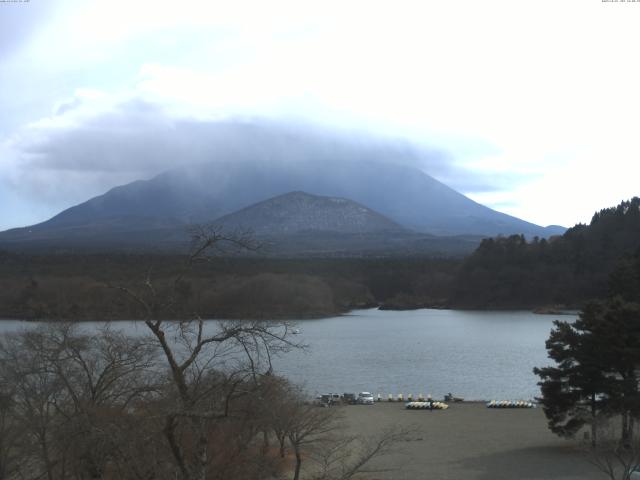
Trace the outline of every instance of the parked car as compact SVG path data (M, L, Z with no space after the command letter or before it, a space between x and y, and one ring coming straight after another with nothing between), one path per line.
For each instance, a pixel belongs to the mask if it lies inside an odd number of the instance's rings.
M369 405L373 405L374 403L374 399L373 395L369 392L360 392L358 395L357 403L360 404Z
M342 398L343 402L352 405L357 403L357 397L355 393L343 393Z
M336 393L330 393L326 394L322 394L320 397L320 404L324 406L330 406L341 403L340 402L340 395Z

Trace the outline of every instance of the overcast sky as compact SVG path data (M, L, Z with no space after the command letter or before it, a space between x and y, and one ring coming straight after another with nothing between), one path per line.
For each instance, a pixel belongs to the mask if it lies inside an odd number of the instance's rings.
M542 225L588 222L593 212L639 194L640 148L640 2L605 2L601 0L337 1L127 1L33 0L22 2L0 1L0 230L35 223L118 184L151 176L167 167L199 159L198 126L229 119L264 119L316 126L339 131L341 135L380 136L429 152L420 168L484 205Z

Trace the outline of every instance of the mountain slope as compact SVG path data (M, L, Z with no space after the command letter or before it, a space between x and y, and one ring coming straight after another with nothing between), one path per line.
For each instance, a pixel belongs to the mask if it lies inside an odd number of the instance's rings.
M398 224L378 213L364 206L350 200L342 198L317 196L298 191L285 194L263 201L217 219L214 223L222 226L227 229L242 228L250 228L257 236L280 236L321 231L339 234L361 234L387 232L402 232L407 230Z
M410 164L418 164L410 152L376 143L359 142L341 137L321 136L256 125L236 125L228 128L216 141L228 143L216 150L217 154L206 163L173 169L151 178L116 187L103 194L66 210L47 221L37 225L0 233L0 242L21 239L25 241L73 241L82 230L84 237L116 243L130 236L155 239L171 238L176 227L193 222L202 223L211 221L270 198L294 191L304 191L314 195L347 198L377 212L403 227L419 232L443 236L462 235L488 236L518 234L546 237L564 232L561 227L542 227L490 209L469 199Z
M419 255L458 256L467 254L477 247L482 237L472 236L444 237L410 231L373 210L344 198L315 196L302 192L291 192L250 206L211 222L217 228L227 232L250 230L262 246L260 255L296 257L411 256ZM188 249L188 224L175 219L123 215L114 217L106 217L77 224L66 222L49 225L45 228L29 227L0 233L0 247L15 250L101 252L112 250L176 252Z
M207 222L266 199L292 191L301 190L317 195L349 198L379 212L405 227L438 235L472 234L489 236L522 233L529 236L548 236L562 231L553 230L549 232L542 227L490 209L471 200L415 168L389 163L368 163L364 160L343 163L329 159L321 166L302 160L294 165L276 161L272 163L222 161L166 172L146 181L139 181L115 188L102 195L64 211L51 219L31 228L40 230L72 225L79 225L102 218L125 217L147 217L172 218L182 222Z
M479 244L481 237L475 236L451 237L441 237L410 231L375 211L348 199L313 195L303 192L291 192L258 203L217 219L214 224L228 231L250 229L262 244L262 252L269 255L294 257L379 256L412 256L417 255L458 256L468 254Z

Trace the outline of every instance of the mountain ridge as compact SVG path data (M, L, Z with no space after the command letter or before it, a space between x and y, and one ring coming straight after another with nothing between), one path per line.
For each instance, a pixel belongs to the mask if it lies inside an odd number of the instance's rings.
M290 192L301 191L317 196L343 198L357 203L387 218L401 227L423 235L452 236L489 236L523 234L528 237L547 237L565 232L563 227L543 227L491 209L470 199L415 167L417 159L409 153L380 144L361 142L341 137L319 136L256 125L230 126L216 137L221 146L209 161L167 170L147 180L139 180L115 187L102 194L67 209L39 224L0 233L0 243L22 238L26 243L54 238L59 242L81 241L79 231L86 230L85 237L98 241L115 243L126 240L126 234L161 241L174 239L177 226L193 223L208 223L258 203Z
M470 253L479 243L482 237L468 236L441 237L409 230L378 213L349 199L313 195L298 191L270 198L221 217L209 224L217 231L230 233L250 231L261 246L260 254L270 256L308 257L409 256L421 255L458 256ZM100 252L108 250L171 252L184 251L189 243L189 225L175 218L167 219L130 215L126 216L106 217L79 224L61 222L53 230L25 228L0 233L0 247L13 249L17 245L27 245L29 250Z
M357 233L363 234L378 232L409 232L404 227L373 210L354 201L340 197L319 196L300 191L294 191L267 199L216 219L213 223L226 229L248 227L258 236L287 235L306 232L323 231L352 234Z
M130 216L174 218L183 222L208 222L261 201L293 191L303 191L316 195L348 198L388 217L406 228L437 235L475 234L489 236L523 233L528 236L546 236L563 233L564 228L543 227L491 209L471 200L416 168L389 164L362 165L356 164L333 168L330 161L323 169L306 169L302 167L292 171L281 165L269 166L260 163L236 165L223 162L164 172L148 180L140 180L115 187L104 193L63 211L46 221L29 228L43 229L65 225L75 225L105 217Z

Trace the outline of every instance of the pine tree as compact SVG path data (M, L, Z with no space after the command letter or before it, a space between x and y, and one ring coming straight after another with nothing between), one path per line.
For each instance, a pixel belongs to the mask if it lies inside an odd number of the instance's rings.
M606 409L610 379L605 375L599 352L600 350L597 340L585 330L588 325L581 321L585 316L589 317L602 307L594 303L587 307L579 320L573 323L557 321L554 322L555 327L546 343L550 358L558 365L554 367L534 368L534 373L542 378L540 384L542 396L540 399L551 431L561 436L571 437L587 424L591 426L591 438L594 446L596 442L598 415Z
M622 422L621 439L624 444L631 442L635 419L640 418L640 301L640 292L633 287L640 284L640 257L637 256L622 263L610 279L610 296L603 302L589 302L576 321L571 323L557 321L546 344L549 355L556 363L555 367L535 368L534 373L540 376L541 400L551 431L562 436L572 436L588 423L592 428L592 443L595 447L597 420L602 416L619 416Z

